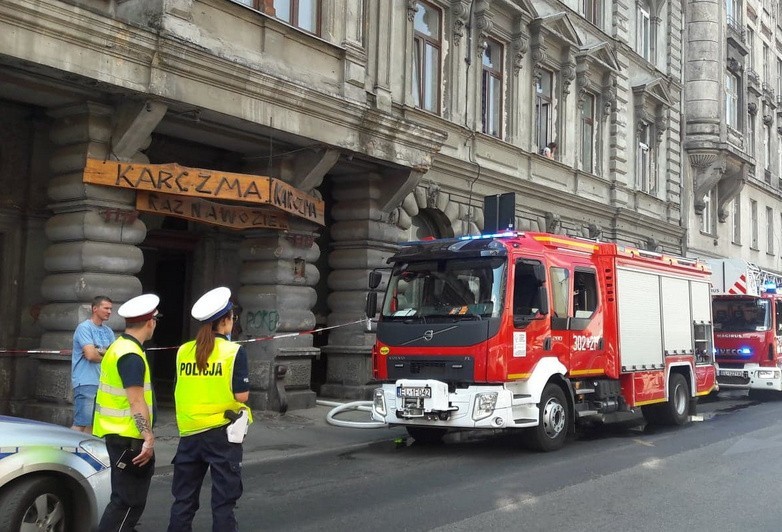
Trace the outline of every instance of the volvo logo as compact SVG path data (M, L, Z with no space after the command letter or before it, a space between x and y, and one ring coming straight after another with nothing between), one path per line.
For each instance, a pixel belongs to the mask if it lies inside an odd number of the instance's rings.
M426 330L423 335L423 339L426 341L431 341L433 337L434 333L433 330Z

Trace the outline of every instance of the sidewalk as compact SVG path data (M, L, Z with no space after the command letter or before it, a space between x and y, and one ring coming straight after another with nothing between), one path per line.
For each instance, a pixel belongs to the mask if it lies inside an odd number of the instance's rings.
M258 410L253 413L254 419L243 444L244 454L243 464L248 464L311 455L336 450L344 450L365 446L378 441L389 441L408 435L403 427L361 428L350 428L335 426L328 423L326 419L327 414L333 407L319 405L309 409L290 411L282 415L278 413ZM155 451L156 455L156 475L170 474L174 470L171 461L175 454L179 439L175 418L175 413L173 407L160 407L158 411L154 430L156 437ZM352 421L370 421L369 412L352 411L339 414L336 419Z

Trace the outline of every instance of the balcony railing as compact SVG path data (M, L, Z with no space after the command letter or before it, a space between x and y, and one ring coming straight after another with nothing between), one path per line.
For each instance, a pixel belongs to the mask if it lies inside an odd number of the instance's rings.
M740 23L733 16L727 16L727 25L730 31L736 36L737 36L740 42L743 43L745 42L745 37L746 31Z

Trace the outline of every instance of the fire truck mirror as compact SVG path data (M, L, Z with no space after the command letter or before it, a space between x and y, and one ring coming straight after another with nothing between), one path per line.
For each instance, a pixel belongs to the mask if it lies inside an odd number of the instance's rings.
M367 294L366 302L366 306L365 313L368 318L372 318L375 316L377 308L377 296L378 296L377 292L372 291Z
M372 290L376 289L380 284L382 280L382 275L379 271L374 270L369 273L369 288Z

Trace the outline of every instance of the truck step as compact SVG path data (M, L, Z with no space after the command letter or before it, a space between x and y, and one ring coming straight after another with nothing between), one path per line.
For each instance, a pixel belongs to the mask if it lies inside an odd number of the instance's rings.
M513 394L513 399L521 399L530 398L531 396L531 394Z
M596 410L583 410L575 412L578 414L578 417L584 417L591 416L599 414L600 413Z
M591 388L578 388L573 390L576 395L581 395L595 392L595 389Z
M537 422L538 420L530 418L520 418L518 419L514 419L514 423L518 424L522 424L533 423Z

